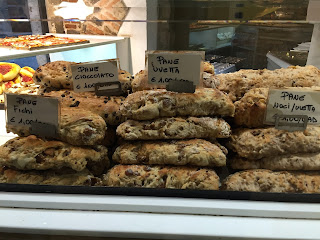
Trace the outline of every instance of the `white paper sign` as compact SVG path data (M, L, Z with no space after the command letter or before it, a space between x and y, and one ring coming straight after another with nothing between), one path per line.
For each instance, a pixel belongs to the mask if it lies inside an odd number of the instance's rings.
M147 52L148 80L149 84L160 85L167 85L171 80L184 81L189 81L194 83L194 85L199 85L202 75L203 70L202 67L202 62L204 59L204 52L200 51L176 52L178 51L168 52L153 51Z
M74 89L75 92L82 92L95 91L95 83L114 82L118 81L118 61L114 59L110 60L95 62L91 62L71 65L72 74Z
M304 119L300 117L293 117L297 115L304 116L302 115L308 116L308 124L320 124L320 91L304 91L298 88L294 89L289 89L270 89L268 98L266 115L265 116L265 124L275 124L276 116L282 115L286 115L286 117L279 119L282 123L288 122L288 124L293 123L303 123Z
M39 96L28 95L12 94L6 94L5 96L6 120L7 124L12 125L30 127L32 123L43 123L52 125L58 128L59 122L59 103L58 99L54 98L50 98Z

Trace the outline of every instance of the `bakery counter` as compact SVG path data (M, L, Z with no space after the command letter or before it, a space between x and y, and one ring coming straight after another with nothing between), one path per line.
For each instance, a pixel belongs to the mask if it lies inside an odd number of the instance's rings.
M158 239L278 239L319 239L320 230L318 227L320 223L319 204L287 203L255 201L243 201L211 199L193 199L160 197L119 196L110 196L76 194L14 193L0 192L0 232L85 236L135 238Z

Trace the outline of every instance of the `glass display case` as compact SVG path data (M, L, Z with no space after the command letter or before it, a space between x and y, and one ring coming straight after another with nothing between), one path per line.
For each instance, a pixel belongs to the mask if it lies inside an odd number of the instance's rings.
M104 237L135 239L319 239L320 199L319 127L320 47L320 0L275 0L271 1L247 0L26 0L0 0L0 90L4 103L0 112L0 234L10 239L22 238L48 239L53 235L83 239ZM165 80L154 86L154 80L159 76ZM177 72L181 75L188 72L177 82Z

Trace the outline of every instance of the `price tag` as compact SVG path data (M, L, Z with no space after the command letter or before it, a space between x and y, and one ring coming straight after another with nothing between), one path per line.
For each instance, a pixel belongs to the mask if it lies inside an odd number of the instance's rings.
M173 52L165 51L147 51L147 60L148 82L149 84L158 85L168 85L172 81L180 81L182 87L185 82L190 82L197 86L201 85L202 81L202 76L203 70L202 61L204 61L205 51L171 51Z
M37 135L44 137L55 137L59 124L60 108L58 99L54 98L50 98L39 96L27 95L13 94L9 93L5 95L5 99L6 121L7 125L11 125L23 127L30 129L32 131L36 128L31 126L38 126L43 125L42 130L37 131ZM49 126L48 131L46 131L46 126ZM52 130L54 127L55 131Z
M75 92L82 92L95 91L95 84L97 83L114 82L118 81L118 59L111 59L113 60L108 60L93 62L82 63L76 64L71 65L72 74L74 89Z
M264 124L275 125L281 125L282 127L286 125L290 128L290 127L302 127L307 125L305 124L320 124L320 92L315 90L313 92L312 90L304 91L298 88L296 89L291 88L289 89L270 89L268 98L267 103L267 107ZM304 122L307 120L307 123Z

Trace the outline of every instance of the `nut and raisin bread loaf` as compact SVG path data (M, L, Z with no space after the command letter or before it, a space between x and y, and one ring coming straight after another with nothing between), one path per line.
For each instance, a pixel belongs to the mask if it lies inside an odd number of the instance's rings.
M238 191L261 192L269 192L292 193L320 193L320 174L317 172L313 173L291 172L284 171L280 172L275 172L268 170L259 169L255 170L250 170L238 172L229 176L223 181L221 189L231 191Z
M202 169L191 167L166 167L142 165L116 165L105 174L102 179L103 185L114 187L132 187L155 188L163 188L186 189L218 190L220 182L219 178L215 171L210 169Z
M291 87L305 87L320 86L320 71L317 67L311 66L299 67L301 66L292 66L285 69L284 68L271 71L266 69L260 70L241 70L233 73L214 75L214 81L218 89L227 93L232 101L236 101L242 98L246 92L253 88L268 88L272 87L276 88Z
M171 118L164 118L156 119L152 121L142 121L128 120L118 126L117 130L117 134L126 140L150 140L173 139L181 139L202 138L207 139L224 138L228 138L231 134L231 130L229 124L224 120L219 118L201 117L200 118L194 117L183 118L177 117Z
M120 107L122 114L129 119L140 120L150 120L162 117L189 116L233 116L234 114L235 108L232 102L227 95L216 89L202 88L204 89L198 89L193 93L180 93L163 90L158 90L140 91L129 95Z
M320 152L320 127L309 125L305 131L300 131L290 132L283 130L278 130L273 127L254 129L238 129L234 130L229 143L228 146L240 156L249 159L259 159L279 155L301 153L311 153Z
M112 158L114 162L122 164L130 164L167 165L165 164L174 165L186 165L203 166L218 167L226 165L226 154L216 145L202 139L194 139L190 140L168 141L169 142L160 141L140 141L130 142L120 145L115 151Z
M228 160L232 163L230 164L233 169L239 169L243 170L250 169L258 169L281 170L289 170L287 171L298 170L305 171L320 170L320 153L298 153L292 154L279 155L267 157L260 159L255 160L243 158L236 156Z

